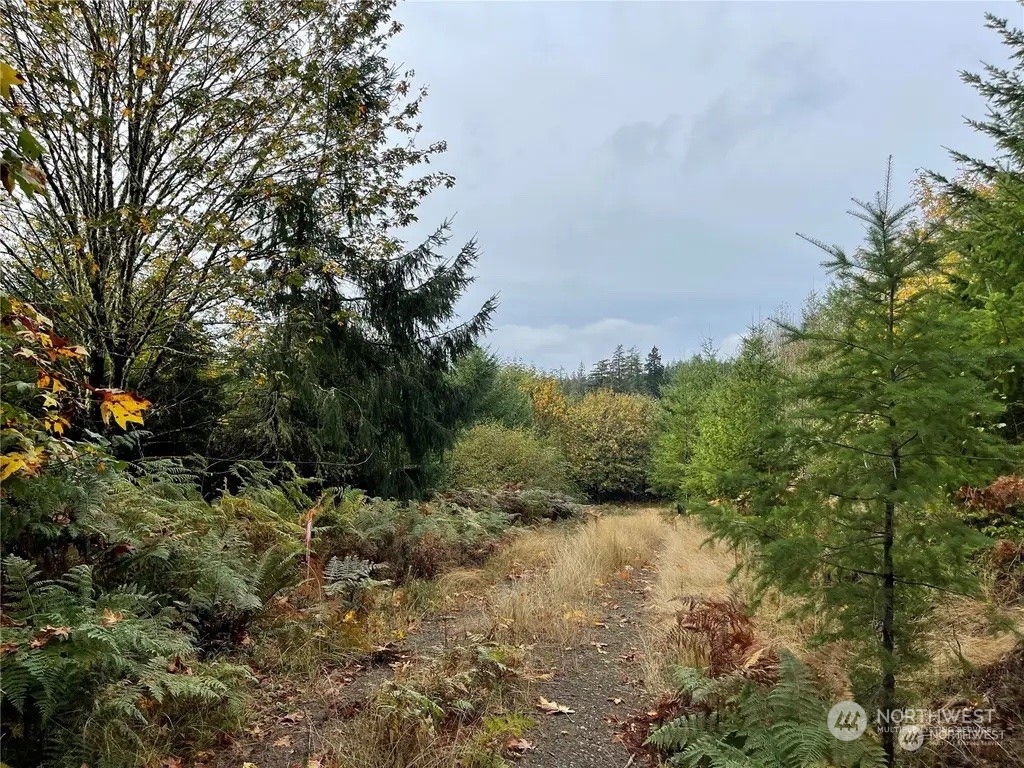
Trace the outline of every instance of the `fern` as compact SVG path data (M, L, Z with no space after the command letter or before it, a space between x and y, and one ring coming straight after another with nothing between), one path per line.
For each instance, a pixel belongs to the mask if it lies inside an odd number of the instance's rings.
M827 765L842 768L881 768L884 764L884 754L868 733L857 741L843 742L833 738L827 727L829 705L815 685L808 669L787 652L780 653L779 679L775 685L766 689L735 672L716 678L709 677L703 671L690 668L676 670L674 677L680 688L680 699L688 704L682 715L652 732L647 741L669 757L669 764L691 768L796 768Z
M360 597L365 591L390 584L390 580L377 580L372 575L387 566L350 556L344 558L332 557L324 570L325 593L332 596L341 596L349 605L358 606Z
M125 749L138 729L149 727L155 712L142 709L142 702L207 702L214 710L236 696L235 684L249 674L243 668L195 664L190 669L187 661L196 655L189 637L176 627L180 618L175 610L160 605L158 598L131 586L104 593L96 587L93 566L78 565L57 579L40 579L38 570L26 560L12 555L2 559L5 604L0 661L0 704L9 723L13 716L21 724L22 735L5 743L5 755L41 751L60 756L59 762L77 765L97 759L88 746L98 743L96 729L104 731L107 740L114 731L122 734L119 756L94 763L101 766L123 765Z

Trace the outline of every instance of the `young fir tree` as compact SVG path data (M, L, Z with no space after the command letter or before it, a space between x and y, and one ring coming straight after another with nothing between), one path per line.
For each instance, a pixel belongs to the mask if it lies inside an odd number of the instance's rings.
M970 315L977 345L986 347L987 366L1004 400L1004 434L1010 440L1024 444L1024 257L1024 125L1024 30L1011 27L1006 20L988 14L987 26L998 33L1009 50L1012 64L1009 68L986 65L984 74L964 72L961 78L984 98L989 111L985 120L968 120L969 125L993 141L999 156L993 161L974 158L957 151L951 154L967 174L954 182L932 173L951 206L942 206L944 248L951 256L943 265L947 277Z
M693 452L699 438L698 419L704 403L727 372L730 364L717 358L717 351L706 341L701 352L687 360L677 363L669 384L664 387L654 422L654 437L652 442L651 481L656 491L681 500L685 498L684 483Z
M697 501L716 499L743 499L743 503L761 507L787 487L794 459L780 430L784 413L783 381L775 349L765 326L755 326L745 335L738 357L702 401L696 416L696 437L683 482L684 497Z
M958 519L947 500L950 490L967 482L992 475L1002 446L992 427L1000 408L964 342L968 335L965 316L947 311L948 294L925 285L909 292L903 289L931 270L939 253L932 243L904 226L911 207L891 203L891 164L884 191L852 213L866 225L866 242L852 254L812 240L830 255L826 265L838 282L837 307L842 323L827 330L789 328L792 338L808 344L807 378L796 385L801 404L794 433L814 457L779 504L749 513L709 510L708 521L718 536L737 544L757 544L747 564L758 576L761 589L772 587L803 596L805 610L827 619L819 639L848 640L858 651L851 671L856 699L868 710L892 711L905 702L900 680L924 658L916 641L940 593L969 591L973 583L970 555L985 542ZM894 733L882 730L882 742L889 767L894 764Z

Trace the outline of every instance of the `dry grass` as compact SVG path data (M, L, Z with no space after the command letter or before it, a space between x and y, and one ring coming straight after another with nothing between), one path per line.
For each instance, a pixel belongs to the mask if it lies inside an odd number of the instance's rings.
M734 556L720 547L702 545L708 536L706 532L694 519L677 517L666 524L664 546L656 562L657 574L650 593L646 629L641 634L643 680L648 692L655 696L672 688L665 674L673 666L695 666L701 664L700 651L675 633L676 616L681 607L680 598L689 595L724 598L736 593L737 588L727 580L736 562Z
M574 644L595 615L594 595L611 578L630 578L633 569L656 560L672 527L656 509L645 509L633 515L611 515L598 517L571 530L530 532L521 537L507 554L506 565L495 564L495 568L520 565L525 562L535 567L547 565L547 569L532 573L512 567L509 575L521 577L516 588L495 594L487 607L489 634L505 642L526 643L542 640L564 646Z

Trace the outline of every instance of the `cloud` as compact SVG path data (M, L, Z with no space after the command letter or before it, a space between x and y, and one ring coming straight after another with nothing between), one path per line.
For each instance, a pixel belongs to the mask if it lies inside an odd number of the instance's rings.
M612 134L609 141L610 147L617 161L626 164L648 164L667 160L670 156L669 144L677 129L679 121L677 115L671 114L659 123L641 121L622 125Z
M725 157L745 139L759 133L769 132L795 121L807 119L838 99L843 90L843 81L829 70L811 50L788 44L777 44L760 51L751 64L741 85L726 88L694 117L690 127L687 150L683 162L683 170L696 170Z

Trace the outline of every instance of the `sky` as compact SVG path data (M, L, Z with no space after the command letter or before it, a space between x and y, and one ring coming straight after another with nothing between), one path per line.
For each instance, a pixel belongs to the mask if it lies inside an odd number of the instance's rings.
M808 294L827 285L820 251L798 237L798 232L850 248L858 245L862 227L847 214L853 197L870 198L883 181L888 156L893 155L897 190L909 194L918 169L953 170L946 148L991 157L990 144L964 124L964 118L984 116L983 100L959 79L959 71L1006 63L1005 47L983 21L986 10L1024 24L1022 9L1014 2L530 2L411 0L395 11L405 28L392 44L390 56L430 89L421 115L424 141L445 139L449 149L438 164L457 177L456 188L435 193L420 209L424 226L454 215L455 243L477 236L481 250L476 282L462 301L467 312L495 293L501 302L486 343L502 357L566 371L611 355L616 345L659 348L666 361L690 356L707 338L728 355L751 324L781 312L797 313Z

